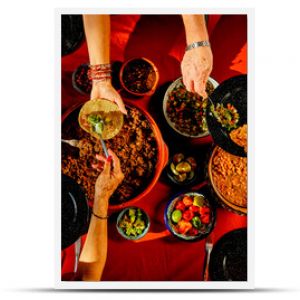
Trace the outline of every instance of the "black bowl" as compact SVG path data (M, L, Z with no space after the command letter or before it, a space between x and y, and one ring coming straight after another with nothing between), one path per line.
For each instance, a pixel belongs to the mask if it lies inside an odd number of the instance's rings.
M199 167L199 163L194 155L187 153L179 152L182 153L186 158L191 157L193 157L196 161L197 165L194 171L194 176L190 179L186 180L182 182L176 180L170 166L173 161L173 159L174 155L172 155L168 162L168 163L165 170L166 170L166 172L167 176L172 183L178 186L188 186L194 184L195 182L199 177L199 173L200 169Z
M82 235L87 232L89 223L89 209L87 201L85 194L78 184L74 180L67 176L62 174L61 187L61 245L62 249L66 248L72 244Z
M233 77L221 83L214 91L210 97L215 106L217 103L226 105L229 103L233 105L237 110L239 115L239 119L237 127L247 124L247 75L242 75ZM238 145L232 141L229 135L231 130L228 130L222 127L222 126L215 118L209 108L206 111L207 126L208 124L209 131L215 143L216 144L226 151L232 154L237 156L246 157L247 155L245 152L244 148Z
M247 228L241 228L227 233L219 239L212 249L210 260L209 271L210 277L212 281L247 281Z

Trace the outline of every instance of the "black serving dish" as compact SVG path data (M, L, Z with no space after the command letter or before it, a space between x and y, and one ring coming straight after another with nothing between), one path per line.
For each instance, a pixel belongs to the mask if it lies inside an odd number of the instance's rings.
M233 105L237 110L239 115L239 119L237 127L247 124L247 75L241 75L239 76L233 77L221 83L214 91L210 97L214 105L221 104L227 105L229 103ZM229 135L231 130L225 129L216 119L211 111L211 109L207 109L206 114L208 128L211 135L215 143L216 144L226 151L232 154L237 156L246 157L247 155L243 148L232 141Z

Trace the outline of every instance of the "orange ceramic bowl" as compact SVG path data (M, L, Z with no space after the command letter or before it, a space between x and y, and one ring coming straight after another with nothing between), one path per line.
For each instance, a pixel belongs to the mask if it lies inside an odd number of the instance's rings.
M135 105L131 103L125 105L128 107L134 107L141 111L141 112L147 119L151 125L154 134L157 142L158 154L157 161L153 177L146 188L139 194L133 198L125 202L119 204L113 205L109 205L109 210L118 210L132 205L140 200L146 196L154 187L159 179L162 172L168 161L169 152L167 147L163 139L160 131L156 123L149 113L143 109L135 106ZM68 122L68 116L76 110L79 110L83 104L82 102L70 107L62 116L62 123Z
M153 62L146 58L142 57L140 58L133 58L128 60L124 63L123 64L120 70L119 77L122 88L127 92L135 96L148 96L152 95L155 91L159 80L159 73L157 68L154 64ZM143 92L135 91L129 87L127 82L125 78L126 74L126 69L131 66L138 61L143 61L150 66L152 75L151 78L152 83L150 88ZM132 78L131 81L134 82L135 77L137 80L137 75L131 73Z

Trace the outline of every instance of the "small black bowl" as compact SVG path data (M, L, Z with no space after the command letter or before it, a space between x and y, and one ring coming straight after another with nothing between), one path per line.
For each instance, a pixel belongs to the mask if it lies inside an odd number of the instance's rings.
M72 85L75 90L84 95L86 95L90 94L92 87L92 82L89 80L88 75L89 65L87 64L80 64L74 71L72 75Z
M197 179L198 179L199 175L199 163L194 155L187 153L179 152L182 153L186 158L191 157L193 157L195 160L197 164L196 168L194 170L194 176L190 179L186 180L182 182L176 180L173 173L171 169L171 163L173 162L174 156L177 154L172 155L169 160L165 170L166 170L166 172L167 176L172 183L179 186L186 186L194 184Z

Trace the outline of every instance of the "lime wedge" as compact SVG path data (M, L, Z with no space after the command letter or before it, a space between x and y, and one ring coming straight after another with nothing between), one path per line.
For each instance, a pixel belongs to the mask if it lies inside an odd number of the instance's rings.
M182 216L182 212L179 210L174 210L171 216L172 221L175 223L177 223L181 220Z
M205 197L202 195L198 195L194 197L193 205L195 206L202 207L204 204Z

